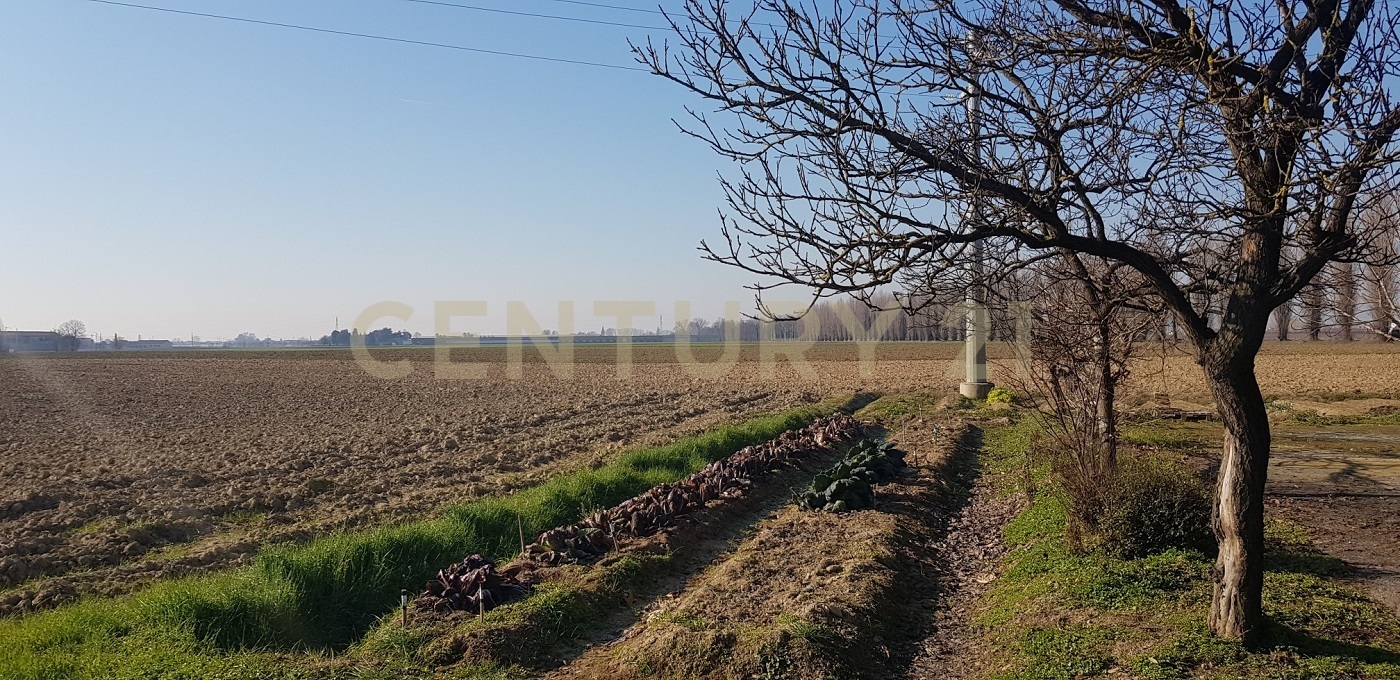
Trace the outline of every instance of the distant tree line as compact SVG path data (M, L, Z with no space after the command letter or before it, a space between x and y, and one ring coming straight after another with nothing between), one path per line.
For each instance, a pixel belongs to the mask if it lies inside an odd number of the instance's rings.
M365 346L399 346L411 344L412 334L406 331L395 331L390 328L386 327L363 334ZM320 344L324 346L350 347L353 339L361 336L357 328L350 330L333 330L331 334L324 336L320 339Z
M748 343L762 338L801 339L806 324L811 323L817 341L962 341L966 334L959 294L922 297L916 295L883 293L864 300L852 297L825 299L814 304L802 318L773 320L743 319L692 319L673 328L677 336L688 336L692 342L721 342L730 336ZM1400 266L1334 263L1296 297L1275 310L1270 328L1276 340L1358 340L1363 339L1400 340ZM1046 283L1042 274L1027 272L1006 279L988 293L989 340L1010 342L1016 338L1018 305L1033 300ZM1141 340L1180 341L1185 334L1174 316L1158 315L1160 326L1138 326ZM1217 301L1202 299L1197 302L1206 309L1225 304L1223 298ZM1223 307L1209 314L1212 320L1224 312Z
M1274 312L1271 327L1276 340L1319 339L1328 338L1350 341L1361 335L1391 340L1400 335L1400 269L1393 265L1357 265L1350 263L1333 263L1295 298L1279 306Z
M955 303L922 299L913 304L892 294L883 294L866 301L853 298L828 299L817 302L801 318L772 320L744 319L692 319L673 328L677 336L688 336L692 342L720 342L729 337L746 342L758 341L762 338L787 339L802 339L809 323L817 341L879 340L884 341L948 341L965 339L965 328L961 314ZM1010 340L1015 327L1007 311L1008 305L993 311L994 338Z

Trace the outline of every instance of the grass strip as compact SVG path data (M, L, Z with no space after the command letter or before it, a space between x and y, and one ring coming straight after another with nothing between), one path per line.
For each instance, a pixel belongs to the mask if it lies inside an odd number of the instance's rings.
M1173 549L1133 560L1097 549L1075 552L1066 539L1066 503L1044 464L1027 457L1033 446L1034 423L1027 421L1016 426L988 429L982 456L984 468L997 474L986 476L1004 493L1024 493L1029 482L1035 501L1005 528L1003 539L1013 550L1003 559L1001 576L974 608L983 641L975 646L985 657L979 667L996 669L984 677L1023 680L1075 677L1122 673L1155 680L1198 678L1283 678L1334 679L1400 678L1400 617L1336 579L1349 573L1346 564L1315 549L1302 526L1270 517L1266 526L1264 605L1269 620L1267 640L1256 650L1213 636L1204 625L1211 598L1210 558L1196 551ZM1140 448L1122 453L1172 466L1174 446L1158 446L1173 434L1170 424L1140 426L1132 438ZM1179 474L1195 474L1183 466Z
M257 653L267 651L325 653L355 640L396 605L400 587L416 588L437 569L472 552L503 560L519 550L517 518L528 534L578 520L586 510L614 505L655 485L684 478L710 462L841 409L851 410L862 403L847 396L723 427L664 446L631 451L598 468L581 470L506 496L489 497L447 509L435 518L329 535L301 545L266 548L247 568L163 582L123 599L88 599L54 610L0 622L0 678L129 677L288 677L287 657Z

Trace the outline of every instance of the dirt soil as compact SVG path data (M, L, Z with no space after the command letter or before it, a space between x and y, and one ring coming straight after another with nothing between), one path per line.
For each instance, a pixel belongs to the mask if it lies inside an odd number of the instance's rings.
M740 495L712 501L704 508L680 517L675 524L650 537L628 540L597 563L546 567L522 557L505 568L522 572L524 580L534 584L554 582L577 585L597 599L615 601L610 614L590 621L575 637L554 645L513 627L470 626L471 612L455 612L442 618L447 623L465 621L469 624L451 632L443 645L453 650L452 662L520 664L534 671L550 670L576 658L594 645L612 642L637 621L649 603L680 593L689 578L728 551L759 523L790 503L794 494L809 483L814 474L839 460L850 444L846 444L808 456L791 460L780 470L756 476ZM664 567L649 570L643 578L614 585L607 571L622 558L640 555L669 555Z
M951 521L947 536L930 548L937 553L942 568L937 577L939 595L927 626L929 633L920 644L915 658L910 665L908 678L920 680L954 680L981 676L988 670L974 665L991 657L976 650L977 646L986 644L984 634L969 624L970 611L981 595L997 578L998 561L1007 551L1001 531L1025 506L1024 496L1001 496L993 491L994 484L987 483L978 473L970 500Z
M913 658L924 612L936 594L934 576L937 570L929 546L938 541L961 499L959 481L938 475L949 471L949 456L965 467L971 457L966 449L955 449L964 432L927 427L905 429L896 440L910 452L911 467L896 482L877 488L878 509L840 514L801 511L791 506L761 524L735 551L690 581L680 595L658 601L615 641L595 647L549 677L568 678L697 677L886 677Z
M1255 364L1260 387L1266 397L1284 399L1308 399L1331 402L1341 398L1351 399L1362 396L1400 400L1400 343L1308 341L1264 342ZM1206 405L1212 403L1199 366L1182 350L1169 350L1164 354L1145 358L1135 363L1129 381L1130 390L1145 395Z
M301 539L327 530L419 514L449 503L524 484L622 447L664 441L726 421L786 408L818 398L820 388L776 380L697 383L640 367L634 380L617 381L610 366L580 365L573 380L556 380L542 364L525 366L526 380L436 382L426 362L409 378L390 382L368 376L344 352L290 352L0 359L0 544L0 603L0 612L52 605L79 591L115 592L140 579L231 564L247 558L265 541Z
M824 342L807 350L805 367L784 363L769 371L755 346L745 346L733 368L720 377L695 377L679 364L674 347L636 347L631 378L618 379L613 347L578 347L572 378L559 378L529 350L521 379L508 377L504 348L454 350L453 361L487 363L487 379L461 381L435 380L430 349L377 350L378 359L410 361L413 370L405 379L383 380L365 373L346 350L133 352L0 356L0 615L53 606L82 593L118 594L153 579L245 563L266 542L299 541L330 530L423 515L450 503L528 485L627 447L669 441L728 421L782 409L840 392L864 390L890 393L952 389L961 377L960 343L889 343L878 345L874 370L863 373L854 344ZM1400 375L1400 344L1267 343L1258 363L1266 392L1304 391L1331 405L1330 394L1370 389ZM1139 392L1169 387L1168 401L1203 392L1197 367L1178 352L1139 372ZM993 379L1004 381L1016 372L1008 347L992 345ZM720 348L695 348L702 362L718 358Z
M1275 427L1269 482L1270 511L1310 528L1313 540L1324 552L1345 561L1357 571L1352 580L1378 600L1400 612L1400 426Z
M1270 429L1273 437L1267 488L1267 513L1302 524L1309 529L1313 543L1324 552L1348 562L1356 571L1353 582L1400 613L1400 505L1400 426L1372 424L1317 426L1288 421L1286 410ZM1221 436L1219 423L1180 424L1186 435L1204 442L1206 452L1190 458L1204 468L1217 463ZM1377 414L1374 398L1318 402L1332 407L1327 415L1350 416Z
M384 361L410 360L413 373L395 381L370 376L343 350L97 353L0 356L0 614L50 607L83 593L117 594L159 578L243 563L267 542L303 540L327 531L424 515L448 504L529 485L628 447L662 443L725 423L879 385L893 390L938 384L952 357L945 347L902 349L884 349L875 373L862 377L852 349L814 348L806 372L785 363L765 372L751 347L727 375L717 378L693 377L677 364L674 350L638 347L631 378L617 378L616 348L578 347L572 376L560 377L527 350L520 380L508 377L505 349L454 350L453 361L488 363L486 380L435 380L430 350L394 349L376 353Z

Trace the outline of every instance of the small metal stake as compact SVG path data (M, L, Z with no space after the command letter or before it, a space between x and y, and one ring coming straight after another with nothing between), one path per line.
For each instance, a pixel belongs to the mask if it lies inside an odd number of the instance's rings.
M401 604L402 623L404 627L408 627L408 608L409 592L405 589L401 589L400 597L401 596L400 604Z
M526 548L525 537L523 531L523 521L519 513L517 516L517 522L521 547L521 555L525 554Z
M484 620L484 600L483 596L484 588L484 583L478 585L478 594L477 598L478 600L479 618Z

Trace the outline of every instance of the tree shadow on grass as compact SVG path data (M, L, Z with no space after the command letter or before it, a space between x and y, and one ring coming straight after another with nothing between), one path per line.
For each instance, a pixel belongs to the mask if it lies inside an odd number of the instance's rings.
M1264 571L1279 573L1308 574L1326 578L1345 577L1353 574L1355 570L1343 560L1320 552L1276 551L1266 551Z
M1400 666L1400 651L1372 645L1360 644L1313 635L1276 622L1271 622L1269 632L1270 648L1295 651L1301 657L1331 657L1371 664L1388 664Z

